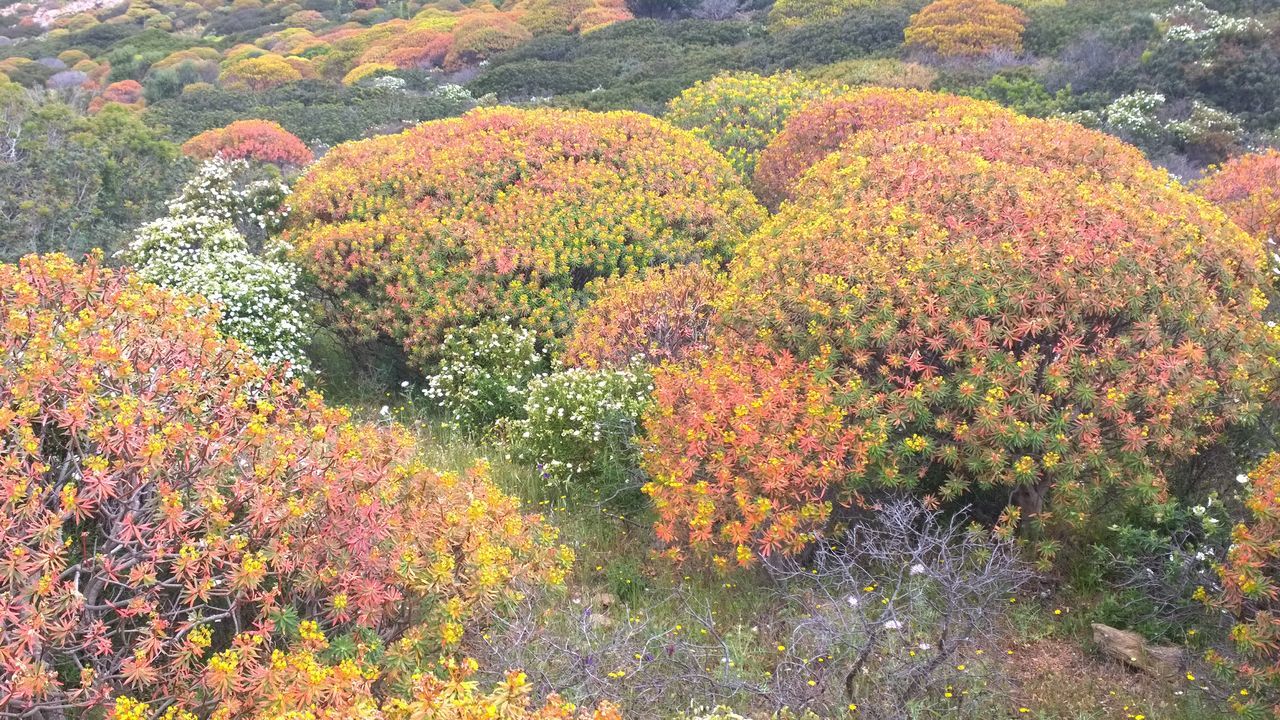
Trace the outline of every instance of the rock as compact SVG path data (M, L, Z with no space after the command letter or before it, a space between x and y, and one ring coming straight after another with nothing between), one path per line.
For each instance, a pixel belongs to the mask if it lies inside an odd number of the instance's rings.
M613 606L617 601L615 597L611 594L606 592L601 592L591 598L590 605L595 608L606 610Z
M614 626L614 621L609 617L605 615L592 613L588 616L587 621L588 625L593 629L606 630Z
M1185 659L1183 649L1171 646L1158 646L1149 644L1142 636L1134 632L1122 630L1098 623L1092 624L1094 641L1105 654L1134 668L1160 678L1173 679L1181 675Z

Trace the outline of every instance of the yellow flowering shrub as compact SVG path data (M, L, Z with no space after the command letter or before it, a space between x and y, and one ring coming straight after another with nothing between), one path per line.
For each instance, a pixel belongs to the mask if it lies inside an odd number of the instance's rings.
M451 329L499 319L534 331L546 342L566 334L592 280L634 274L649 267L727 261L764 214L726 161L692 136L659 120L641 114L496 108L473 111L463 117L427 123L401 134L345 144L332 150L295 185L288 235L300 262L336 301L338 322L361 337L388 336L403 345L413 361L426 365Z

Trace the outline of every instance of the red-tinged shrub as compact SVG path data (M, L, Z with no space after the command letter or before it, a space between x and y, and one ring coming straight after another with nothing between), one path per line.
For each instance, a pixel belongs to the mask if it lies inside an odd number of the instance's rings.
M264 91L300 80L304 77L296 67L284 58L272 53L255 57L250 57L229 63L223 69L219 77L219 83L224 87L230 89L245 89L253 91Z
M218 156L228 159L243 159L272 164L284 167L300 167L310 164L314 157L309 148L298 138L275 122L262 120L240 120L222 128L206 131L183 143L182 150L187 156L200 159L206 159Z
M1022 35L1026 22L1026 16L1019 8L993 0L936 0L911 17L909 25L904 32L905 44L909 47L924 49L947 57L988 55L997 51L1020 52L1022 48Z
M973 112L973 108L962 105L941 110L926 119L885 130L870 130L855 134L845 141L841 151L874 156L905 144L924 144L943 151L971 152L989 160L1034 167L1044 171L1065 170L1093 171L1103 180L1122 182L1147 182L1153 178L1151 167L1140 150L1110 135L1062 120L1031 118L1008 112Z
M571 29L576 32L587 33L615 23L634 19L633 14L624 7L607 7L599 6L589 8L578 14L574 19Z
M761 340L778 351L830 366L827 374L842 386L841 405L854 428L876 418L890 434L864 469L852 477L858 487L915 488L953 500L989 490L1012 495L1024 515L1065 539L1094 531L1099 514L1151 507L1167 497L1162 468L1207 446L1225 427L1254 418L1272 388L1276 338L1263 322L1265 271L1263 249L1215 209L1175 185L1163 171L1138 167L1125 184L1108 181L1090 169L1039 169L916 144L878 150L853 143L810 170L792 202L743 247L716 302L719 329L742 344Z
M883 131L897 126L922 120L943 109L954 107L970 109L973 115L1012 113L992 104L952 95L901 89L865 88L841 97L813 103L793 114L782 130L758 156L754 177L754 188L758 197L772 209L791 197L793 186L809 168L839 148L847 138L861 131Z
M506 15L493 13L473 16L460 21L453 31L453 41L443 64L445 70L454 71L473 66L502 52L516 48L532 38L531 32L525 27Z
M570 30L574 20L579 14L595 5L594 0L522 0L512 8L514 17L535 36L551 33L564 33Z
M847 412L834 399L841 388L816 377L824 360L798 361L788 354L751 346L737 352L708 355L692 366L664 365L654 370L654 408L644 417L644 469L652 480L643 487L657 511L656 533L678 558L684 548L710 553L719 566L731 561L744 566L754 563L757 553L796 553L817 536L831 516L833 506L850 502L848 476L859 471L879 440L878 433L864 432L846 420Z
M1249 517L1233 529L1231 547L1219 572L1223 587L1216 603L1229 613L1236 622L1231 633L1235 651L1228 653L1211 652L1208 657L1214 664L1231 670L1254 692L1255 696L1237 695L1232 699L1241 707L1270 702L1274 711L1280 711L1275 694L1280 688L1280 585L1276 584L1280 576L1280 454L1273 453L1248 475L1248 492L1245 504Z
M289 236L299 261L334 298L338 322L359 338L388 337L402 343L414 361L431 360L449 329L502 318L537 331L545 342L565 336L590 280L642 271L647 267L727 260L763 215L725 160L686 133L641 114L496 108L474 111L462 117L427 123L401 134L341 145L328 153L294 188Z
M366 648L376 637L389 655L381 674L393 687L427 659L456 644L471 613L511 593L516 584L560 580L568 554L553 545L554 533L489 484L482 466L462 476L430 470L416 456L411 435L401 427L364 425L257 366L236 344L216 333L216 315L196 299L174 295L89 259L82 266L61 255L32 256L0 270L0 540L0 695L8 712L34 717L56 714L95 716L116 696L113 717L134 718L138 703L205 714L217 705L231 718L311 700L271 681L284 662L281 645L298 633L303 651L323 647L325 635L361 629Z
M594 369L624 368L637 359L652 366L667 361L677 362L708 347L712 322L712 300L722 281L717 273L699 264L672 268L656 268L643 275L612 278L599 282L587 290L595 297L576 317L573 330L566 340L562 358L566 364Z
M106 104L113 103L133 107L140 107L144 104L143 95L143 87L139 82L130 79L112 83L104 88L101 94L92 100L89 107L91 113L99 112Z
M1245 231L1264 241L1280 239L1280 151L1272 149L1264 152L1236 157L1216 168L1203 180L1195 186L1196 192L1219 206Z

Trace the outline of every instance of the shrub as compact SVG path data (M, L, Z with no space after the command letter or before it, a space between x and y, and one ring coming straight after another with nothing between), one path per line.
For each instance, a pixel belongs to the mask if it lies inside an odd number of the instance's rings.
M443 69L454 71L473 66L502 52L515 48L532 38L530 30L505 15L480 15L460 21L453 31L453 42L444 60Z
M777 0L768 14L768 25L771 30L784 30L834 19L873 4L877 0Z
M228 63L219 75L219 84L228 89L246 89L257 93L301 80L304 75L284 58L273 54L266 54L261 56L249 57Z
M514 329L502 323L493 322L452 331L446 337L440 352L439 371L428 377L428 386L424 393L446 413L449 422L465 429L487 431L498 419L522 417L530 382L546 368L545 358L536 350L534 333L526 329Z
M228 222L201 215L179 215L158 219L140 228L133 243L122 254L142 279L181 293L202 296L218 308L217 325L224 334L245 344L262 365L287 364L286 376L310 371L305 349L311 334L297 267L283 258L281 249L269 247L264 255L251 254L246 239Z
M499 108L472 112L461 118L425 124L403 134L336 147L296 185L289 234L301 262L339 303L339 322L362 337L388 336L403 344L414 362L430 361L447 331L501 317L537 332L543 342L563 337L591 279L636 273L648 267L725 260L761 218L761 211L722 158L684 132L642 115Z
M835 17L784 29L774 29L761 41L753 44L748 53L747 66L765 71L774 71L784 68L800 68L895 51L901 44L904 30L908 23L911 13L907 2L876 2L861 5Z
M783 129L759 156L754 181L755 192L767 206L774 207L791 196L791 187L810 167L840 147L847 138L862 130L885 130L898 125L921 120L942 109L952 107L972 108L974 114L996 110L995 106L951 95L879 88L865 88L844 96L821 102L816 102L793 114Z
M112 83L105 88L102 93L91 102L88 109L90 113L100 112L109 102L132 108L142 107L143 101L143 88L139 82L132 80L124 80Z
M1015 544L967 521L965 512L949 516L910 500L890 497L850 523L850 529L816 548L807 564L791 558L777 558L768 568L787 590L788 614L797 618L773 673L772 690L776 704L819 711L826 718L854 707L858 716L889 718L929 696L943 696L952 689L963 695L988 684L1006 669L983 662L983 650L999 642L999 623L1010 607L1010 602L1034 577Z
M1260 246L1157 170L1138 167L1125 182L1115 182L1093 169L987 159L968 152L916 144L880 147L873 132L812 168L791 204L760 232L734 262L717 318L744 342L758 338L805 361L830 365L825 374L842 383L841 412L857 432L871 421L883 435L867 463L860 456L825 475L826 497L860 487L915 487L950 500L1006 487L1026 518L1064 538L1087 538L1106 514L1157 506L1165 500L1164 463L1194 455L1228 426L1253 420L1270 388L1275 339L1262 321L1264 257ZM715 478L718 465L665 451L654 462L680 465L682 477ZM722 421L699 426L712 439L731 427ZM737 515L726 503L716 511Z
M712 300L720 287L720 276L701 265L688 265L671 269L654 268L642 276L611 278L597 283L589 289L595 298L576 316L573 331L566 340L562 357L565 364L593 369L623 369L634 364L655 365L668 361L678 362L707 347L712 323Z
M1232 543L1224 564L1218 569L1222 584L1221 596L1215 599L1236 621L1231 633L1235 652L1226 654L1210 652L1210 661L1235 673L1256 693L1263 691L1262 699L1250 698L1243 692L1232 701L1244 706L1266 703L1275 705L1274 693L1280 686L1280 663L1277 658L1277 645L1280 641L1280 622L1277 618L1277 577L1280 566L1277 539L1280 535L1280 500L1280 454L1273 453L1261 462L1245 479L1248 484L1246 504L1249 516L1232 530Z
M712 555L717 564L751 565L759 553L795 553L815 539L831 515L834 504L850 501L843 493L845 476L858 463L854 458L875 450L877 433L864 434L847 427L835 399L841 388L819 379L820 361L806 362L762 348L747 348L739 352L707 355L688 366L664 365L654 370L654 406L645 414L643 468L651 479L643 488L657 511L656 533L674 557L681 557L684 547Z
M310 149L296 136L283 129L278 123L262 120L240 120L225 127L204 132L187 141L182 147L184 154L199 159L206 159L218 156L228 159L242 159L274 164L283 167L303 167L315 159Z
M1022 52L1022 35L1027 18L1019 8L993 0L936 0L914 15L904 33L905 44L910 47L924 49L946 57L988 55L997 51Z
M554 533L488 482L482 465L462 475L432 471L417 458L407 430L362 424L256 365L217 332L202 303L102 267L97 257L81 265L52 254L0 267L0 300L8 313L0 333L0 442L6 458L0 471L0 593L6 600L6 621L27 628L20 636L6 631L5 670L0 682L8 711L33 715L70 712L128 718L170 707L171 720L218 708L229 717L254 717L273 708L328 704L344 685L359 688L379 673L387 688L402 687L443 648L455 647L464 623L523 584L560 581L569 552L552 544ZM292 665L327 644L326 635L351 651L344 663ZM332 678L335 694L294 692L293 680Z
M844 61L816 68L807 72L806 75L818 81L855 87L871 85L884 87L929 90L937 80L937 72L928 66L892 59L860 59Z
M1280 240L1280 151L1272 149L1263 152L1236 157L1211 171L1209 175L1195 186L1196 192L1222 208L1241 229L1264 241Z
M342 84L347 86L356 85L363 81L376 76L392 73L399 69L397 65L387 62L372 62L359 65L348 72L342 79Z
M651 386L647 374L631 370L591 370L573 368L533 378L530 382L522 419L511 425L512 455L521 462L536 464L545 483L559 494L583 497L588 489L597 492L595 499L616 500L628 490L633 489L638 457L634 441L641 414L648 403Z
M744 178L750 179L754 172L756 157L779 132L790 115L815 99L829 97L836 91L835 87L806 79L796 73L786 72L766 77L751 73L726 73L694 85L669 103L665 118L674 125L690 131L696 136L706 140L729 161Z

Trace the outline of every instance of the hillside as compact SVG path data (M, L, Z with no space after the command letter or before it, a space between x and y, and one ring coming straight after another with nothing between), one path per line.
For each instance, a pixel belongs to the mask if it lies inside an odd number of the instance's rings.
M0 0L0 720L1192 720L1280 717L1280 326L1275 325L1280 229L1280 4L1270 0L280 0Z

